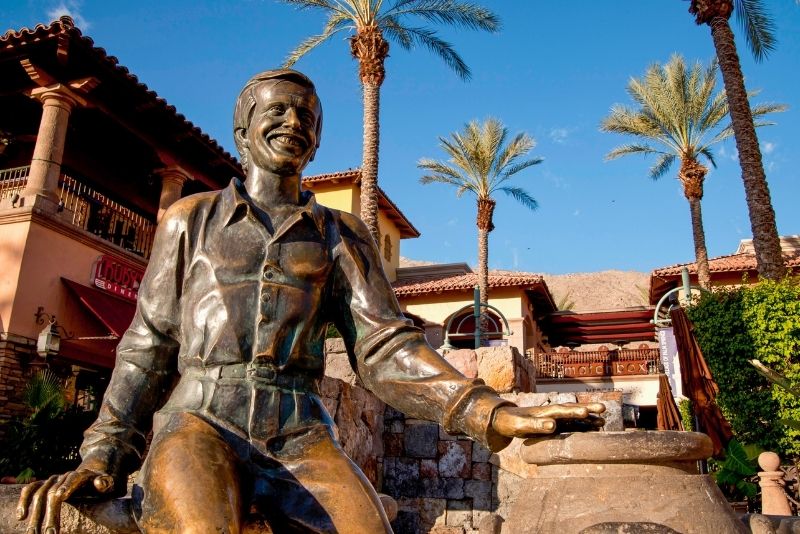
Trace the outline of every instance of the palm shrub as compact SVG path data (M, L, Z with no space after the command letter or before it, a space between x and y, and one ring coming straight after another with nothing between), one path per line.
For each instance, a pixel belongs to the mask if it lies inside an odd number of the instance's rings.
M66 406L63 386L59 378L49 370L43 370L31 377L23 392L23 401L29 410L29 414L23 417L16 417L4 425L4 433L0 445L0 474L16 476L18 483L26 482L35 477L40 479L55 473L65 472L77 466L80 460L78 450L81 443L83 430L94 420L96 414Z

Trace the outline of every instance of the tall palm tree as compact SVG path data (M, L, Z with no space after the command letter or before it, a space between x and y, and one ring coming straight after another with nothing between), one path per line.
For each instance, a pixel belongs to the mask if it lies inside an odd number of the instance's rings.
M613 106L609 115L601 122L601 131L625 134L641 138L646 141L618 146L606 156L608 160L631 154L658 155L649 173L651 178L656 179L664 175L677 160L681 161L678 176L690 207L695 254L700 285L707 289L711 286L701 209L704 181L709 169L698 161L701 157L716 167L711 147L734 134L731 126L721 126L729 111L725 92L714 93L717 65L715 60L705 69L698 61L688 70L682 57L675 54L664 67L657 63L649 67L642 79L632 78L626 89L638 107L634 109L618 105ZM753 108L752 115L758 117L770 112L781 111L784 106L765 104Z
M307 53L340 31L351 31L355 33L350 39L350 50L353 57L358 60L363 102L363 144L361 174L361 217L377 241L378 237L377 187L379 152L379 113L380 89L385 77L384 63L389 51L387 37L408 51L419 44L437 55L463 79L470 78L470 70L451 44L439 38L434 30L424 26L408 26L407 19L416 17L424 22L492 32L499 30L499 20L493 12L476 4L454 0L395 0L390 7L386 7L384 0L280 0L303 9L316 8L328 13L328 18L321 34L309 37L288 55L284 66L290 66Z
M493 214L496 203L492 195L498 190L510 196L531 210L537 209L537 202L524 189L508 185L507 181L521 171L542 161L539 157L522 160L535 146L535 140L525 133L519 133L507 143L508 129L497 119L489 118L484 122L472 121L466 125L462 131L451 133L449 139L439 138L441 149L450 157L446 162L424 158L419 160L418 167L430 172L419 179L422 184L437 183L449 184L457 188L456 195L460 198L467 190L475 195L477 202L478 252L478 281L481 303L488 304L488 234L494 229Z
M755 129L733 33L728 22L734 10L744 29L748 45L757 60L763 59L774 46L773 24L764 7L762 0L691 0L690 11L695 17L697 24L707 24L710 28L730 108L731 121L738 151L752 231L758 271L765 278L778 279L786 273L769 190L763 166L760 148Z

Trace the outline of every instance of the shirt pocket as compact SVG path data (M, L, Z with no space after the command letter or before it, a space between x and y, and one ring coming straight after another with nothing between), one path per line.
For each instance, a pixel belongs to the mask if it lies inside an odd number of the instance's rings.
M329 270L331 266L331 261L326 247L322 243L311 241L289 241L281 244L281 266L284 271L294 277L301 279L312 279L319 278Z

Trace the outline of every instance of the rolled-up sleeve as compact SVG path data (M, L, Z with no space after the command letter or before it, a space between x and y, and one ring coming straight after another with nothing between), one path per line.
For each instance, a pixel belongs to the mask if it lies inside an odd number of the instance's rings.
M350 215L342 213L338 221L334 247L335 270L330 298L334 312L331 318L344 339L352 365L366 387L385 402L412 417L439 422L448 433L464 433L495 452L508 445L511 439L496 433L491 425L494 412L500 406L513 404L502 399L481 380L466 378L429 346L422 331L404 318L392 289L382 269L377 249L363 222Z
M169 390L176 371L176 361L180 344L178 320L183 268L186 258L186 226L181 206L177 205L167 211L157 230L152 254L138 294L137 308L132 323L118 345L115 367L99 411L98 418L84 434L84 440L80 450L83 461L118 477L126 476L140 465L148 433L152 424L152 413L160 406Z

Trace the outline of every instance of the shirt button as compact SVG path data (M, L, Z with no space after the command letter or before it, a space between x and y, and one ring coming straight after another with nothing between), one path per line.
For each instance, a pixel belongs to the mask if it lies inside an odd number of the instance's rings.
M262 292L261 294L261 298L262 302L268 302L270 299L271 298L269 293L267 292Z
M273 279L274 275L274 274L272 271L268 270L265 269L264 278L268 280L269 280Z

